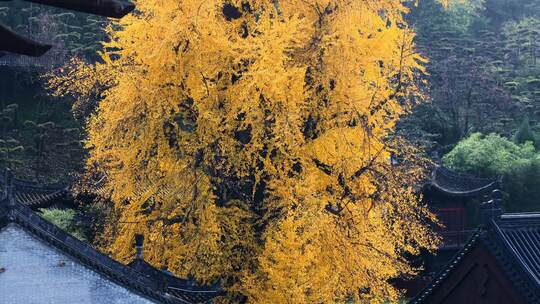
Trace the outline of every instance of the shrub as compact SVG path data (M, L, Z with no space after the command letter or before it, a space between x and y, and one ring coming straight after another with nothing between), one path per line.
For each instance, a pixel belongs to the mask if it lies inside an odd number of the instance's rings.
M86 240L85 234L81 230L75 223L76 212L71 209L66 209L62 210L58 209L40 209L43 218L80 240Z

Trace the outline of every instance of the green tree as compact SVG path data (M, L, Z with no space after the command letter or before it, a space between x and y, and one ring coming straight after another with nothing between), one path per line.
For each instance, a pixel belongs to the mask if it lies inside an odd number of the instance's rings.
M485 6L486 8L485 15L489 20L490 25L496 30L501 28L506 22L518 21L524 18L538 16L540 13L540 0L485 0Z
M507 134L514 128L513 122L515 113L509 95L502 87L494 70L494 62L503 55L502 44L498 35L486 29L485 21L482 15L484 9L482 1L451 1L449 10L443 10L432 1L421 1L420 6L411 16L418 33L418 45L424 55L429 58L428 69L428 90L431 101L416 108L412 116L403 121L400 127L407 137L415 139L430 149L443 149L456 143L473 132L496 132Z
M533 128L538 128L538 119L540 119L540 61L538 58L540 55L540 19L536 18L527 18L516 22L510 22L504 26L502 39L504 46L504 54L499 57L497 70L501 77L501 82L505 88L512 96L512 100L516 104L523 110L531 113Z
M506 211L540 211L540 205L538 201L540 194L540 155L535 149L531 141L523 144L516 144L505 138L495 134L483 135L476 133L458 143L453 150L443 157L443 163L447 166L458 171L484 177L503 177L503 188L509 194L505 205Z
M16 176L26 179L37 180L48 183L66 179L72 171L77 170L82 166L84 154L81 141L80 123L74 120L70 111L70 104L62 100L54 100L45 94L36 72L7 67L0 67L0 168L10 168Z

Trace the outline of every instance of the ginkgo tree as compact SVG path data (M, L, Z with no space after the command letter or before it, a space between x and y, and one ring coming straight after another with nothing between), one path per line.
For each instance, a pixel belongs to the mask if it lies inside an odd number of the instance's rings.
M133 255L132 237L138 232L146 235L145 257L157 267L165 267L179 275L192 275L200 282L222 281L231 301L247 300L254 303L317 303L395 300L401 295L389 282L391 278L416 272L403 257L437 245L426 223L433 218L419 203L415 187L423 176L424 163L407 143L392 135L396 123L421 96L417 87L425 60L415 52L414 31L408 28L404 16L408 8L397 0L210 0L206 1L142 0L137 2L137 12L111 25L101 63L91 66L78 61L49 80L57 94L73 94L81 105L98 95L97 107L88 122L89 170L99 171L106 176L106 187L115 206L115 216L104 233L110 253L127 262Z

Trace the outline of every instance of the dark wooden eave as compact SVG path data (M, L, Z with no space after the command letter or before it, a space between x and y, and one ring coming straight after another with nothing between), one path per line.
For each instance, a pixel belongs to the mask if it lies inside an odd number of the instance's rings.
M15 201L28 207L34 210L41 208L48 208L59 202L71 200L70 195L69 186L58 184L42 185L37 183L0 175L0 193L6 194L9 187Z
M27 0L27 1L40 4L82 12L106 17L117 18L121 18L133 11L136 5L128 1L112 0ZM4 26L0 25L0 53L6 52L10 53L36 57L43 56L51 47L51 45L43 44L21 36ZM0 0L0 2L7 2L12 0Z
M429 191L438 193L448 197L477 197L481 195L488 194L494 190L500 188L501 182L500 178L479 178L469 175L457 173L445 167L439 166L433 170L430 178L424 186L424 191Z
M42 44L19 35L6 27L0 24L0 51L8 52L18 54L35 57L41 56L47 52L52 46L47 44Z

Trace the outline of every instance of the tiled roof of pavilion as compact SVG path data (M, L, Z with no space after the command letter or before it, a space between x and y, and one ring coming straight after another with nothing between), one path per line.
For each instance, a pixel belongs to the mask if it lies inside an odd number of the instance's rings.
M501 180L498 178L480 178L465 174L461 174L444 167L440 166L433 170L430 178L425 185L423 189L435 190L447 196L460 197L476 196L477 195L488 194L492 191L501 187Z
M35 237L52 247L69 256L87 267L109 279L117 284L158 303L175 304L198 303L206 303L223 293L219 286L198 286L191 280L180 279L165 271L156 269L142 259L137 259L128 266L122 264L99 252L89 245L80 241L42 218L17 199L16 200L14 193L8 190L0 193L0 229L9 224L16 224ZM16 185L15 180L12 184Z
M7 196L7 190L10 186L15 200L20 203L33 209L49 207L59 200L66 198L69 194L69 187L61 184L56 184L42 185L38 183L14 178L9 178L5 175L1 174L0 177L0 192Z
M486 225L480 228L463 248L432 282L429 286L424 289L410 304L428 303L429 296L444 282L475 247L480 244L484 245L495 258L500 266L522 296L526 299L527 303L540 303L540 213L520 213L516 214L504 214L488 220Z

